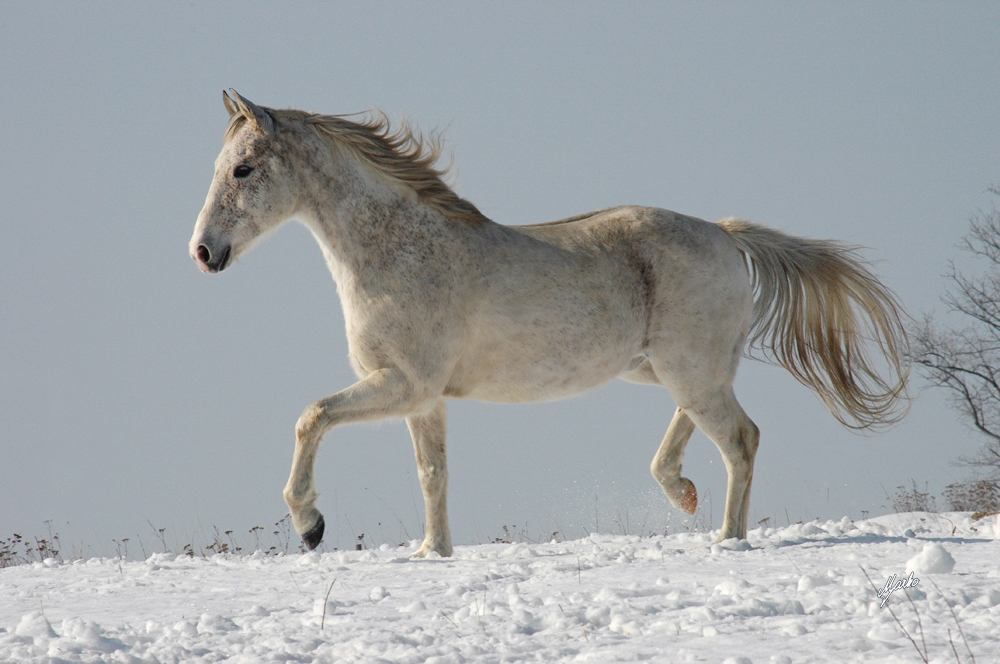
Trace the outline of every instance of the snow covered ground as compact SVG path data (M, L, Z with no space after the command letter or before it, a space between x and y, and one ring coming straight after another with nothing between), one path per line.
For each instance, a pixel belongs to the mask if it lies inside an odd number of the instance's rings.
M917 651L890 613L890 608L932 662L972 662L958 624L979 664L1000 661L1000 516L973 520L965 513L910 513L860 521L818 522L752 530L747 543L710 544L711 534L690 533L648 538L602 535L559 543L459 546L451 559L410 560L402 548L318 554L191 557L157 553L141 563L111 558L37 563L0 570L0 662L52 661L119 662L457 662L723 662L730 664L781 662L920 662ZM894 573L899 582L912 571L917 587L892 593L883 607L861 569L881 588Z

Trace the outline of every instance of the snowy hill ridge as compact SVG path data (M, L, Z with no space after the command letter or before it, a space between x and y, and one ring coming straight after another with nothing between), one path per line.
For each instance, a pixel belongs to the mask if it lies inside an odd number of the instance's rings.
M935 662L972 662L1000 662L1000 517L993 515L974 521L968 513L908 513L857 521L816 522L750 531L748 541L711 545L712 533L684 533L661 537L594 535L580 540L537 544L493 544L457 547L453 559L410 560L403 549L281 555L215 556L209 559L158 553L139 563L107 558L62 563L52 560L0 570L0 662L260 662L264 661L432 663L493 662L724 662L728 664L807 662L914 662L922 660L888 609ZM919 585L890 594L884 609L864 573L881 589L892 574L903 580L912 571Z

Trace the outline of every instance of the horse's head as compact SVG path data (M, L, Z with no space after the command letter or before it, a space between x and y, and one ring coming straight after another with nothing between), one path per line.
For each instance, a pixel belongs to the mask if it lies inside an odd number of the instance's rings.
M271 113L230 90L233 98L223 92L224 103L230 117L224 146L215 163L215 174L204 206L199 215L189 247L191 256L203 271L213 273L221 271L265 233L277 227L291 215L294 209L295 197L287 162L281 155L282 151L277 136L275 120Z

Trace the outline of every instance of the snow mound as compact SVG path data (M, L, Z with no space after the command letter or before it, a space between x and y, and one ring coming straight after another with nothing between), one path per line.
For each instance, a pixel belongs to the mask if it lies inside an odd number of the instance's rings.
M905 569L906 573L950 574L955 566L955 560L945 548L939 544L934 542L923 545L921 552L907 561Z
M819 587L831 584L831 580L826 574L810 574L801 576L797 585L797 590L800 592L810 591Z
M24 637L30 637L36 645L47 640L57 636L48 620L41 612L35 611L23 616L13 632L17 635Z

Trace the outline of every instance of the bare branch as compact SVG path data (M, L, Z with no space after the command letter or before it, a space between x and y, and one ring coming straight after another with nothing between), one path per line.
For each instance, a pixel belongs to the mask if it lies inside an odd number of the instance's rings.
M953 262L949 262L948 287L941 299L951 312L965 316L968 326L957 329L939 325L928 315L913 332L912 360L931 383L950 390L953 406L964 416L972 427L988 438L982 453L974 457L961 459L962 463L1000 478L1000 214L995 206L989 211L979 210L970 220L969 230L961 247L975 256L987 259L987 269L982 275L968 276L959 271ZM988 191L1000 197L1000 186L991 186Z

